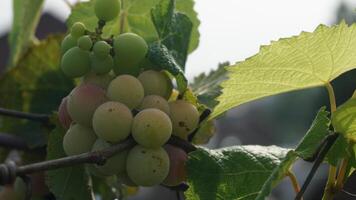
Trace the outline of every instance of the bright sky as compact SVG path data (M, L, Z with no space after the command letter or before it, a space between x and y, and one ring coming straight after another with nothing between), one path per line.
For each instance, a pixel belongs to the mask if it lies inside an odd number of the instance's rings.
M316 28L318 24L330 24L333 22L336 10L338 6L343 0L241 0L196 0L196 9L199 14L201 22L200 31L201 35L199 48L188 58L187 69L188 78L191 78L202 72L206 72L216 67L218 62L229 61L233 63L244 59L257 53L260 45L267 44L272 40L276 40L282 37L287 37L298 34L302 31L312 31ZM12 18L12 0L1 0L0 7L0 34L5 31L10 27ZM45 11L49 11L63 20L69 15L69 10L62 0L46 0ZM356 0L344 0L351 5L356 7Z

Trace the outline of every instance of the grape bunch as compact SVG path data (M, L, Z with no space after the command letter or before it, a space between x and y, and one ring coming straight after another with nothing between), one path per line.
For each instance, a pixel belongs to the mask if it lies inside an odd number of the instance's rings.
M133 33L124 33L108 39L102 38L100 31L93 33L87 30L83 23L77 22L72 27L69 34L64 38L61 47L62 51L61 68L65 75L74 78L81 78L77 87L73 89L67 97L63 98L58 110L60 123L67 131L63 140L63 148L66 154L70 156L92 151L97 151L115 144L122 142L131 136L137 143L133 148L116 154L108 159L103 165L88 165L88 169L93 175L101 177L116 175L124 184L135 186L150 186L161 184L172 186L177 185L185 180L185 163L187 159L187 155L185 151L166 143L173 134L185 140L198 127L199 119L199 112L193 104L181 99L172 98L174 89L171 78L165 70L149 70L141 64L145 61L148 48L146 41L138 35ZM95 5L95 11L99 26L102 25L118 16L120 11L120 2L116 0L96 0Z

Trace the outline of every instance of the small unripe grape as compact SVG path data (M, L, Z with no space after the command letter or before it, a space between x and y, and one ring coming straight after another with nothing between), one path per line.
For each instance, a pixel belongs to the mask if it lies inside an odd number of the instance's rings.
M107 57L102 59L98 57L94 54L91 54L91 65L92 71L98 74L105 74L110 72L113 67L114 63L113 58L109 55L105 56Z
M95 165L95 166L99 171L101 173L108 176L117 174L125 172L126 168L126 162L127 156L129 151L128 150L117 153L108 159L107 159L104 165ZM93 151L97 151L110 147L110 144L104 140L98 139L94 144L92 150Z
M183 139L187 139L187 136L196 128L197 128L199 121L199 113L195 106L183 100L178 100L169 103L170 109L170 117L172 121L173 127L173 134L178 136L182 138Z
M141 61L145 56L148 50L148 46L146 42L143 38L136 34L132 33L125 33L120 35L114 39L114 48L115 54L120 62L122 66L132 66L139 65Z
M152 70L148 70L143 72L138 76L138 77L144 88L145 96L152 95L156 95L164 97L166 99L168 99L171 95L173 87L173 85L169 77L164 72L160 72Z
M62 55L67 51L73 47L75 47L77 44L77 38L74 37L70 34L69 34L62 40L61 45L61 53Z
M131 109L135 108L140 105L144 96L144 90L139 80L132 76L128 75L121 75L117 77L109 84L109 86L107 92L109 99L113 101L117 101L122 103L129 107Z
M99 20L108 21L112 20L116 17L118 16L120 9L120 1L118 0L96 0L95 5L95 13Z
M104 41L99 41L95 43L93 47L93 53L99 58L103 59L107 57L110 53L111 46L106 42Z
M61 68L65 75L70 76L68 77L74 78L82 76L88 72L89 72L90 68L90 55L88 51L83 50L78 47L74 47L70 49L63 55L63 56L61 60Z
M131 149L128 155L127 160L126 168L128 175L132 181L136 184L140 186L151 186L156 185L162 183L167 176L169 171L169 159L168 155L164 149L160 147L155 149L150 149L142 146L138 145Z
M68 97L64 97L66 98L63 98L60 105L58 109L58 117L61 124L63 128L68 129L70 126L72 122L72 120L67 110L67 103Z
M142 111L137 114L134 118L132 126L132 135L136 142L141 145L148 148L157 148L161 146L168 141L172 133L172 124L170 119L168 115L161 111L157 109L153 108L149 108Z
M96 110L93 117L93 126L94 130L98 137L106 141L113 142L119 142L125 139L129 136L131 129L133 118L131 111L128 107L121 103L117 102L111 102L107 102L99 106Z
M68 130L63 139L63 148L65 152L68 156L81 154L84 153L91 151L91 149L93 145L96 140L96 136L93 130L79 124L73 124Z
M77 22L73 24L71 28L71 35L76 38L78 38L83 35L85 34L85 29L86 29L85 25L81 22Z
M158 109L162 111L168 115L169 115L170 111L169 110L169 105L167 100L160 96L154 95L150 95L145 97L144 98L141 104L140 109L141 110L143 110L149 108L154 108Z
M79 45L77 46L83 50L88 51L91 49L91 48L93 44L92 40L91 40L90 36L86 35L79 37L77 45Z
M187 153L180 148L167 144L164 148L168 154L170 162L170 166L169 173L165 180L164 180L163 184L169 186L174 186L178 185L184 181L186 180L186 169L185 164L188 159Z
M120 59L118 55L116 55L113 57L114 61L113 71L114 71L116 75L121 75L126 74L130 75L135 76L135 77L139 75L140 71L141 70L139 65L136 63L125 63L125 60L121 59Z
M75 122L88 127L92 127L92 118L95 111L100 105L107 101L107 98L103 89L97 86L90 84L82 84L82 85L75 87L69 95L67 105L67 109L69 114L73 120Z
M98 74L94 72L90 71L92 72L90 72L84 76L82 80L82 84L92 84L98 86L103 89L106 90L111 81L114 79L114 75L110 73L104 74Z

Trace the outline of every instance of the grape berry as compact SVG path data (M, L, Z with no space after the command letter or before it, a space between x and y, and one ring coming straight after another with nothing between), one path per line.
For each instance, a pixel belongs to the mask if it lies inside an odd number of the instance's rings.
M186 180L185 165L188 156L182 149L166 144L173 134L185 139L198 127L199 119L199 113L196 107L188 101L182 99L174 89L171 78L165 70L144 70L152 67L143 65L150 63L146 57L148 46L145 40L140 36L134 33L124 33L108 39L102 37L101 32L106 23L120 14L120 0L95 0L95 12L98 19L98 29L94 33L87 30L84 24L80 22L74 23L69 33L63 40L61 46L61 70L68 76L72 78L82 78L68 96L63 99L59 108L59 120L63 127L68 130L63 139L63 148L66 154L70 156L92 151L98 151L132 137L138 144L132 148L109 157L103 165L88 164L87 169L92 175L102 177L115 175L122 183L132 186L150 186L161 184L172 186L177 185Z

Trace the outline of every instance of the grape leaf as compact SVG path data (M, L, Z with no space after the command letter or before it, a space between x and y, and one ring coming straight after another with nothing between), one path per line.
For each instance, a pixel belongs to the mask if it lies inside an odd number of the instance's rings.
M275 168L279 166L289 150L274 146L270 146L268 147L248 145L249 146L237 146L215 150L200 149L190 154L187 164L189 190L185 193L188 200L214 200L219 199L223 200L228 199L252 200L258 196L263 185L269 177Z
M13 20L12 29L10 33L9 39L10 47L10 56L8 64L8 67L14 67L17 63L22 55L25 53L31 42L34 37L35 30L39 21L42 6L44 1L42 0L13 0Z
M227 68L229 79L222 83L223 93L216 99L220 102L213 112L212 117L215 117L229 109L242 104L259 98L296 90L325 85L343 73L356 68L356 24L349 26L342 22L341 24L330 27L320 25L313 33L303 32L298 36L281 39L268 46L262 46L259 53L249 58L242 62L237 63L233 66Z
M0 107L27 112L50 114L57 109L62 98L67 95L74 86L73 81L64 75L59 68L60 50L60 42L63 36L52 36L29 48L27 54L19 61L18 65L5 73L0 78L0 93L4 95L0 99ZM47 141L46 134L48 130L43 128L40 123L6 117L0 117L0 131L7 132L23 137L31 147L46 145Z
M187 80L184 75L184 73L179 65L169 51L164 45L159 42L155 42L149 45L149 49L147 54L147 58L154 64L155 69L160 70L166 70L172 74L176 79L178 90L182 93L186 90L187 86Z
M296 160L297 156L294 151L289 151L286 156L280 163L273 171L269 177L263 185L258 195L255 199L256 200L265 200L266 198L271 192L274 186L276 186L280 180L284 178L289 173L290 168L292 165Z
M194 94L196 95L200 102L207 106L211 109L212 109L219 103L214 99L221 94L221 89L222 89L220 85L221 82L227 79L227 75L226 71L224 67L230 63L222 63L221 65L220 63L218 69L212 71L208 74L203 73L194 78L193 82L190 86Z
M133 32L139 34L147 41L155 41L159 39L158 33L156 31L150 16L150 10L161 1L159 0L147 0L143 1L135 0L123 0L122 2L123 6L120 15L112 21L108 22L103 31L103 36L108 37L112 35L116 35L123 31L126 32ZM97 26L98 19L96 17L94 11L94 0L78 3L72 10L72 12L67 21L67 26L69 27L76 22L80 21L84 23L89 30L94 31ZM193 30L190 38L189 53L196 49L199 43L199 36L198 27L200 23L199 19L197 18L197 14L194 10L194 0L176 0L176 7L178 11L188 16L193 24ZM120 22L124 22L124 30L120 31Z
M89 186L89 177L86 173L83 164L79 166L75 166L49 171L47 171L47 184L49 187L51 192L55 195L56 199L65 200L86 200L95 199L92 192L92 187ZM62 142L65 131L58 124L56 128L50 133L47 151L47 160L57 159L59 158L66 157L62 146Z
M175 0L161 0L151 11L151 17L154 24L159 37L159 41L167 47L182 69L184 71L186 61L190 42L188 38L190 38L192 31L193 25L189 18L185 15L181 13L175 12Z
M347 138L354 142L356 142L356 90L354 94L347 102L346 101L343 105L339 106L332 116L332 123L336 131L342 134Z
M313 155L317 150L320 143L326 138L329 133L329 130L330 120L328 116L330 113L324 109L326 107L322 107L318 112L309 129L305 135L301 140L301 141L298 146L295 150L297 152L298 156L304 159L307 159L313 156Z

